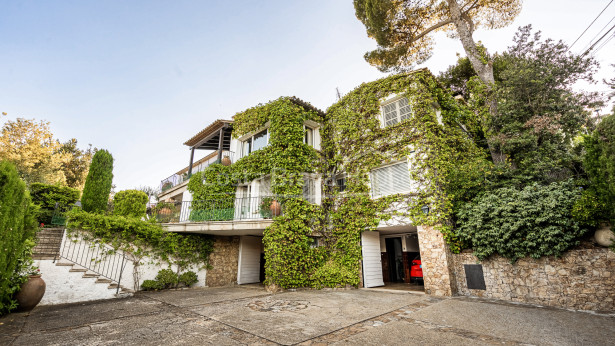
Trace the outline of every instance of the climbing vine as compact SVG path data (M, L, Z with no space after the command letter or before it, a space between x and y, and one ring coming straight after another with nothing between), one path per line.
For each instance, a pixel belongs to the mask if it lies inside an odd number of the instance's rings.
M207 187L208 174L221 174L221 168L212 166L201 175L194 176L188 186L195 196L207 196L225 189L234 196L231 186L270 174L272 191L285 210L264 232L266 284L288 287L321 287L356 286L360 283L361 261L360 237L362 232L376 229L380 222L397 215L408 218L416 225L433 225L438 227L453 250L458 251L462 246L451 230L454 202L465 196L489 171L484 151L473 144L472 137L479 133L474 114L444 91L428 71L421 70L411 73L396 75L359 86L323 113L304 103L292 98L284 98L251 108L234 116L233 136L237 138L259 131L268 125L269 145L252 153L228 167L229 186ZM370 196L370 171L385 164L403 160L409 160L410 174L419 189L411 196L399 194L375 199ZM392 95L406 96L412 106L412 118L382 129L379 118L381 102ZM305 173L317 173L321 176L323 196L320 206L301 199ZM304 124L307 119L320 123L321 151L316 151L304 142ZM342 194L335 185L335 178L342 173L346 175L346 189ZM391 208L393 202L401 202L407 208ZM427 215L421 210L427 204L432 212ZM319 238L320 246L314 247L314 236Z

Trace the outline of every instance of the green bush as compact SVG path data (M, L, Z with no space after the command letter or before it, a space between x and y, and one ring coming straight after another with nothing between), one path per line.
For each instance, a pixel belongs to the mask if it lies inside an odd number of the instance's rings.
M24 272L25 267L31 260L30 250L36 227L36 207L32 202L25 183L20 179L15 168L10 162L0 161L0 316L16 308L16 303L12 298L27 277Z
M38 218L38 223L51 224L52 219L56 204L57 203L60 211L64 212L80 198L80 190L65 186L44 184L42 183L34 183L30 185L30 193L32 200L35 205L39 206L40 210Z
M528 256L535 258L546 256L560 256L565 250L577 244L579 239L587 230L572 218L571 212L574 204L580 198L581 192L572 182L553 183L547 186L534 185L519 189L508 187L488 192L461 207L457 215L460 226L457 230L457 234L462 241L473 249L475 255L481 260L495 254L508 258L513 262L520 258Z
M590 188L598 202L594 204L598 207L592 211L597 219L597 223L603 221L609 221L615 226L615 113L604 118L598 125L596 129L591 135L584 138L584 144L586 153L584 157L584 166L590 180Z
M140 286L142 290L148 291L155 290L159 290L164 289L163 285L158 282L159 281L153 280L144 280L142 284Z
M224 221L233 220L234 216L234 208L227 208L223 209L199 210L192 210L190 214L190 221Z
M136 190L124 190L115 194L113 202L114 206L113 212L115 215L140 218L145 216L147 207L148 198L147 194L142 191Z
M98 150L93 157L86 180L83 192L82 201L83 210L96 213L104 213L107 208L110 193L112 185L113 173L113 157L107 150Z
M176 287L178 283L178 276L173 270L169 269L164 269L159 271L155 279L158 282L165 288L167 288Z
M196 273L192 271L190 271L180 274L178 279L179 283L183 284L188 287L198 282L198 278Z

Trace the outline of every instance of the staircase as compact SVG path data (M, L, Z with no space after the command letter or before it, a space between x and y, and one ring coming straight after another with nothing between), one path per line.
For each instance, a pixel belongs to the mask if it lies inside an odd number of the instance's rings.
M129 294L134 293L134 290L125 287L110 279L103 277L99 274L91 271L86 268L71 262L61 259L55 263L56 266L63 267L69 267L69 273L83 273L82 278L87 279L96 279L94 282L97 284L103 284L108 285L107 289L112 289L117 291L119 295L125 294Z
M128 261L121 253L108 254L110 247L82 240L74 240L64 236L64 228L44 228L37 233L37 244L33 249L33 259L38 260L37 264L47 282L49 296L47 304L52 304L119 297L132 295L134 291L121 285L122 275ZM106 285L107 289L116 291L107 293L103 287L95 288L99 285ZM45 296L41 304L45 303Z
M42 228L36 235L38 240L36 245L33 249L33 260L55 260L59 255L63 237L64 233L64 228Z

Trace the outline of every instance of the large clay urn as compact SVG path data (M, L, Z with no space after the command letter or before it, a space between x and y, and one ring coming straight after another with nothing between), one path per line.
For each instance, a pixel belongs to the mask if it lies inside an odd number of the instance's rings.
M41 300L44 295L46 289L46 285L44 281L41 277L41 275L31 275L26 282L22 285L20 290L15 296L15 298L19 304L18 311L29 311L33 309Z
M270 205L270 210L272 214L272 216L279 216L281 213L281 207L280 203L276 200L273 200Z
M224 156L221 160L221 164L224 166L230 166L231 164L231 160L229 156Z

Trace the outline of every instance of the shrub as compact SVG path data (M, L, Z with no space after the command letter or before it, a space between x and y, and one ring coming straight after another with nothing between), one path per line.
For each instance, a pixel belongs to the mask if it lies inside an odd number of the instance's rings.
M13 294L17 292L27 277L22 273L23 267L30 262L31 254L30 250L36 227L36 206L33 205L25 183L20 179L14 166L6 161L0 161L0 315L8 312L16 307L16 303L12 298Z
M104 213L107 207L112 184L113 157L107 150L98 150L93 157L86 180L83 192L82 201L83 210L96 213Z
M160 290L164 288L158 281L154 280L144 280L142 284L140 285L141 289L147 291L156 290Z
M178 276L173 270L169 269L164 269L159 271L155 279L165 288L167 288L176 287L178 283Z
M571 217L571 210L582 192L569 180L568 182L553 183L547 186L534 185L519 189L507 187L488 192L461 207L457 215L460 226L456 233L465 244L471 246L476 256L482 260L496 253L513 261L523 257L560 256L566 249L577 244L579 239L587 230Z
M584 145L586 150L586 154L584 158L584 166L590 180L590 188L598 201L596 205L600 207L593 210L598 221L609 221L615 225L615 113L604 118L598 125L596 129L591 136L584 137Z
M148 197L146 193L138 190L125 190L119 192L115 194L113 202L114 206L113 212L115 215L140 218L146 216L146 205L148 201Z
M64 211L80 199L80 191L76 189L64 186L39 183L34 183L30 185L30 192L33 203L39 206L40 210L38 218L38 223L51 224L52 219L56 204L57 202L59 210Z
M178 279L179 283L183 284L188 287L198 282L198 278L196 273L192 271L187 271L189 272L182 273L179 277Z
M197 209L191 211L190 216L190 221L222 221L233 220L234 216L235 210L234 208L226 208L222 209L218 209L202 210Z

